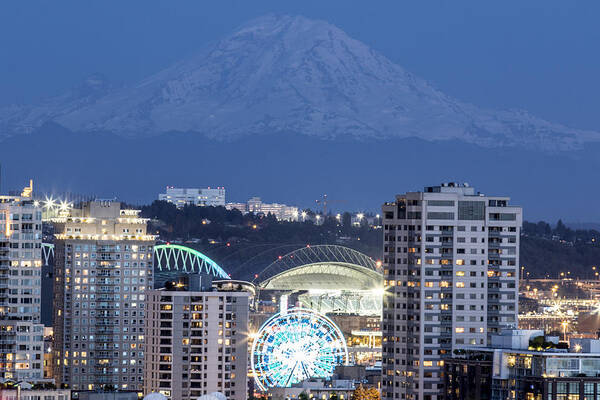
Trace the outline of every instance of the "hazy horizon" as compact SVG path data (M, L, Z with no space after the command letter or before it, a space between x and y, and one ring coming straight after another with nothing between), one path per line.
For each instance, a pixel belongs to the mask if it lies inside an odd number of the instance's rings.
M308 1L300 3L227 1L210 3L116 2L33 2L0 4L0 42L4 63L0 63L0 108L13 104L31 105L49 97L63 94L94 73L103 74L114 86L129 86L186 58L249 21L268 14L298 15L329 22L452 98L486 109L521 109L537 117L572 128L600 132L600 116L597 112L597 94L600 90L600 54L595 51L600 33L595 17L600 11L600 3L589 1L566 3L556 0L547 1L487 3L472 0L450 3L440 1L408 3L351 4L337 0L329 2ZM88 171L71 167L58 150L68 153L67 147L50 141L37 157L42 165L19 165L19 158L5 149L2 161L3 190L21 188L23 179L34 178L44 190L69 191L86 194L115 195L127 201L150 202L165 184L188 187L203 186L227 186L231 201L242 201L255 194L267 200L314 208L313 201L326 192L333 198L351 199L348 209L376 212L381 202L391 200L397 193L451 180L464 180L488 194L509 195L534 220L581 222L600 222L600 215L593 206L597 190L587 183L595 181L599 158L596 146L586 147L577 154L537 154L533 151L513 152L514 164L505 173L499 165L506 156L499 152L456 144L453 154L492 165L493 172L473 168L467 161L444 163L395 182L380 176L373 180L382 164L364 162L361 173L341 179L328 169L324 175L315 167L311 172L316 178L312 181L299 175L271 174L279 165L263 165L262 174L276 182L247 182L253 175L235 174L244 164L213 172L211 164L188 163L169 170L169 160L157 164L151 176L130 170L128 175L100 170L98 165L88 165ZM445 155L440 144L423 145L410 142L398 146ZM576 198L576 207L554 198L558 186ZM300 149L297 162L285 161L293 171L306 167ZM354 194L353 179L365 182L368 188ZM83 135L78 150L93 151ZM26 137L10 142L26 148ZM230 158L243 157L244 148L238 148ZM51 150L57 150L57 154L45 161ZM228 148L218 147L225 154Z

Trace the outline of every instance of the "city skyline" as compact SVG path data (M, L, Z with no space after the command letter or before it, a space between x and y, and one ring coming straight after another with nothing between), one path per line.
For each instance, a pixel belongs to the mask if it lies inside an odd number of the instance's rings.
M0 3L0 43L4 62L0 64L0 400L600 400L600 209L596 204L600 194L600 118L597 95L600 90L599 3L591 0L568 3L558 0L460 1L351 3L342 0L181 2L91 1Z
M54 264L52 335L43 337L38 313L28 317L26 307L19 311L20 319L0 317L3 326L18 328L0 330L6 360L29 360L33 374L17 362L16 374L4 369L9 391L14 389L13 379L59 387L47 390L48 395L118 389L131 396L158 394L172 400L222 393L226 398L243 399L255 392L296 399L301 392L349 397L364 384L381 392L382 399L458 400L470 392L500 400L511 389L525 395L540 393L559 397L563 393L600 393L600 381L585 360L600 360L600 341L592 338L599 326L591 316L600 308L600 281L597 274L574 276L564 271L556 278L530 277L521 264L522 208L513 204L509 196L481 195L473 185L449 182L396 196L394 202L383 202L380 219L371 224L349 218L331 218L322 225L297 221L296 226L336 227L344 245L329 242L291 246L290 251L253 266L254 277L228 273L233 264L224 261L239 252L243 237L222 244L201 241L167 242L168 230L153 230L168 221L164 215L152 220L144 217L144 211L125 208L115 199L57 203L50 209L47 202L35 200L33 180L17 195L0 198L0 261L17 272ZM542 383L524 386L489 368L493 361L508 372L519 357L528 369L528 357L543 360L569 356L580 372L570 372L548 361ZM24 299L6 303L37 304L49 287L25 281L19 280L22 289L10 291ZM379 237L375 258L354 249L368 231ZM203 252L213 247L232 250L217 263ZM467 371L482 381L476 389L463 384ZM288 222L245 214L247 221L269 221L277 226ZM213 223L189 213L188 218L206 229ZM238 219L236 223L252 233L263 229ZM211 213L219 209L201 204L190 209ZM589 299L577 299L578 286L589 292ZM23 332L32 332L36 339L26 338ZM27 249L39 249L35 256ZM544 233L549 228L536 225Z

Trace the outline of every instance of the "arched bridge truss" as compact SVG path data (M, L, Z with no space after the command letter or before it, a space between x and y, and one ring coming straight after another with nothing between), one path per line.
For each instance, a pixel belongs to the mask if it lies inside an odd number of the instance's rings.
M184 273L205 273L221 279L230 279L230 277L217 263L197 250L184 246L172 244L158 245L154 246L155 264L155 268L161 272L176 271Z
M372 258L360 252L343 246L333 245L319 245L311 246L307 246L296 250L280 257L268 266L256 277L255 282L264 282L281 273L300 267L308 265L328 263L359 266L378 273L382 273L381 269Z

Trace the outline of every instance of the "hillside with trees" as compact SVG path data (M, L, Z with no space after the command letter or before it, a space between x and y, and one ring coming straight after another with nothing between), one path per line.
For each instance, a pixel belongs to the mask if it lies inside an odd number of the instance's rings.
M344 213L339 221L331 215L318 225L311 221L312 211L307 209L308 217L305 222L278 221L273 215L243 214L237 210L227 210L223 207L202 207L190 206L179 209L167 202L156 201L142 208L142 215L151 219L151 228L165 241L180 242L197 249L212 258L236 278L250 279L278 257L305 245L338 244L361 251L375 259L381 259L383 233L380 227L371 227L364 223L358 226L352 224L350 213ZM544 221L535 223L524 222L521 239L521 263L530 277L558 277L562 271L572 277L591 278L596 276L592 266L600 266L600 232L595 230L571 229L560 220L554 227Z

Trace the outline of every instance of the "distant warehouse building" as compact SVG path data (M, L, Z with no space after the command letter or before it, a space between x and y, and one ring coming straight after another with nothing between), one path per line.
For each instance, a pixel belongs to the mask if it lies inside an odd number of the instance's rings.
M162 193L158 195L158 200L165 201L175 204L178 207L183 207L186 205L209 206L225 206L225 187L210 188L184 188L166 187L166 193Z

